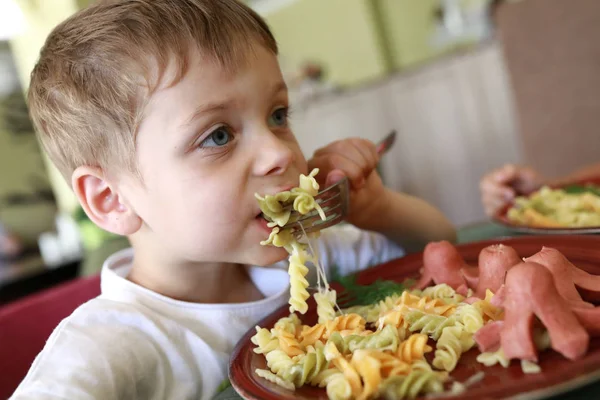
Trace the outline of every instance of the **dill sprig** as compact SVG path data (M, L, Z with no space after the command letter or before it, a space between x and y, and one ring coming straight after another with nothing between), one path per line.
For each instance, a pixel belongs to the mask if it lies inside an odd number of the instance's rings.
M402 282L397 282L389 280L385 280L379 279L372 283L367 285L358 284L356 275L340 276L337 267L332 267L332 281L337 283L343 287L343 292L337 297L341 307L346 308L359 305L369 305L377 303L389 296L396 294L400 294L414 285L415 281L411 279L407 279Z
M600 187L595 185L570 185L563 188L564 191L569 194L591 193L597 196L600 196Z

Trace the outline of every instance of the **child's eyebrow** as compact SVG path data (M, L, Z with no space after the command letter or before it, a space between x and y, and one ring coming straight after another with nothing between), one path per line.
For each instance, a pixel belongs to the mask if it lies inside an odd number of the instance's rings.
M187 120L182 124L181 123L181 128L188 128L194 121L197 118L201 115L217 111L222 111L232 107L236 101L230 100L228 101L203 104L196 108ZM287 91L287 84L283 81L278 81L273 87L270 93L271 97L276 95L280 92Z
M190 126L194 121L197 118L201 115L212 112L225 110L229 108L233 105L234 101L227 101L222 103L216 102L218 103L211 103L203 104L196 108L190 116L181 126L181 128L186 128Z

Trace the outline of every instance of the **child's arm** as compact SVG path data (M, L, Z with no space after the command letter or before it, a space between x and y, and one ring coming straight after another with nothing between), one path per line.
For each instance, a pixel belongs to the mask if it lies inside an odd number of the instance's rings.
M326 187L347 176L351 184L349 222L360 228L381 233L408 250L418 250L431 241L447 240L453 242L456 238L455 228L441 212L423 200L385 188L375 168L379 160L374 144L364 139L348 139L335 142L315 152L314 156L309 162L309 168L319 168L320 172L317 177Z
M356 220L355 225L363 229L379 232L403 247L406 251L421 250L428 242L444 240L455 242L456 238L456 231L454 227L441 211L421 199L405 194L396 192L386 188L384 194Z

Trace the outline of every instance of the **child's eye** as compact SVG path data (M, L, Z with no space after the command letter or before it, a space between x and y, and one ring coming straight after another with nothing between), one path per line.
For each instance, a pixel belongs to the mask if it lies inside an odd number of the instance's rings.
M228 131L226 127L222 126L215 129L200 145L200 147L218 147L227 145L233 138L233 135Z
M278 127L287 126L288 120L288 109L284 107L283 107L274 111L269 118L269 122L268 120L270 126Z

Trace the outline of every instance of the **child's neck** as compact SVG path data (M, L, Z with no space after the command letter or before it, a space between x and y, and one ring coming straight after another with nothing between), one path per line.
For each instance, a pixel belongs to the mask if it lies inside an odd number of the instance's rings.
M238 264L218 263L178 266L169 267L164 265L158 266L145 262L136 256L132 269L128 277L130 281L155 292L174 299L188 302L201 303L240 303L254 301L264 298L255 286L248 275L246 266Z

